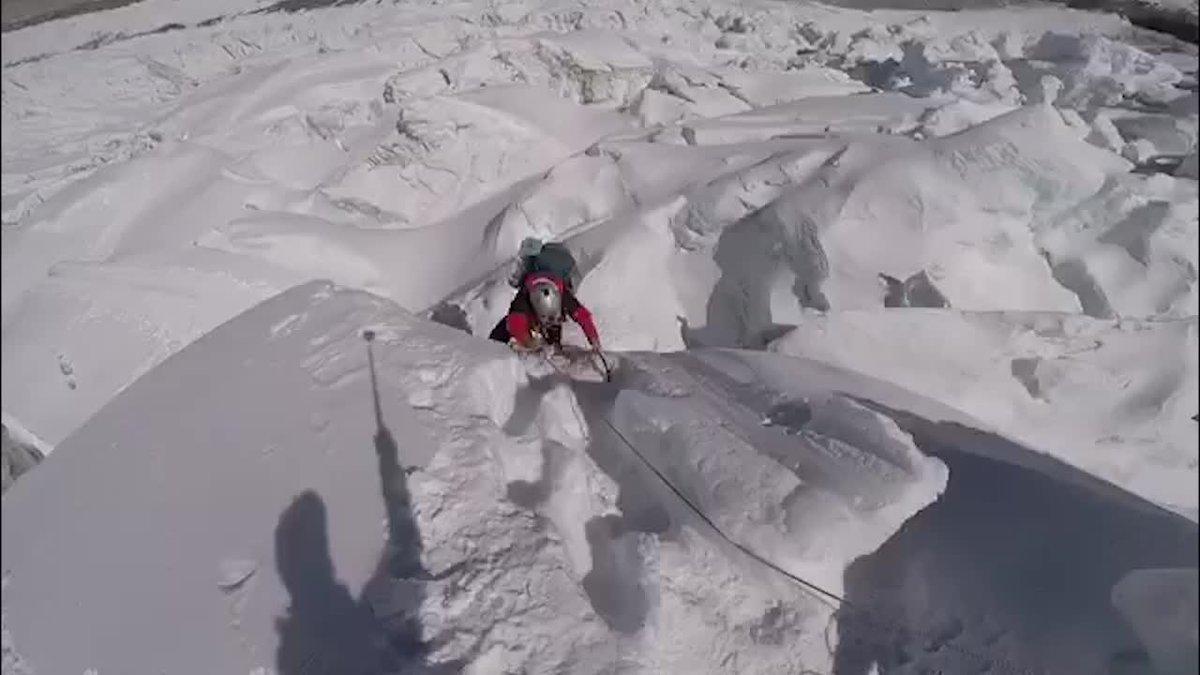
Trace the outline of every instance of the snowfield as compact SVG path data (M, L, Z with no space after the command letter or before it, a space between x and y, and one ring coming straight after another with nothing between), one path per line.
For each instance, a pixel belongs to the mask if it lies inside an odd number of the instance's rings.
M19 647L41 669L69 673L102 664L105 669L136 673L152 663L187 672L239 672L278 665L280 672L302 672L307 651L332 662L322 672L360 672L373 637L402 634L438 645L426 655L401 650L400 656L436 663L471 663L473 671L631 668L704 670L706 664L739 658L755 672L774 672L804 663L827 669L823 635L831 611L772 571L747 562L666 495L614 436L617 429L657 449L651 458L735 540L757 546L790 571L806 573L838 592L846 563L877 546L915 510L930 503L946 484L945 466L921 454L888 418L838 394L823 393L805 437L811 474L778 453L796 453L786 429L761 426L766 400L736 404L729 387L685 393L665 363L649 355L622 356L620 393L527 368L504 348L419 319L378 298L316 282L287 292L240 316L172 358L117 398L56 451L53 460L21 480L5 499L6 602L31 608L8 619L14 635L41 635ZM115 621L104 618L135 597L149 603ZM42 519L13 517L31 507L69 528L45 528ZM698 414L729 429L714 435L691 423ZM730 367L720 358L695 372L714 378ZM88 574L72 575L79 547L88 550ZM138 422L137 440L129 438L128 416L158 409ZM24 580L27 573L58 580L53 590ZM159 647L131 652L125 635ZM167 414L176 396L187 398L186 409ZM68 496L41 485L69 481ZM364 325L377 332L371 346L359 336ZM334 593L359 598L342 608ZM164 623L182 601L189 611ZM88 636L64 646L62 633ZM596 415L608 415L615 427L601 427ZM49 633L35 628L47 620L58 626ZM776 633L760 647L759 630Z
M388 672L407 669L479 672L613 671L863 672L871 662L898 667L897 658L954 671L986 662L1032 667L1103 666L1140 647L1106 597L1127 571L1186 568L1197 554L1195 524L986 431L955 411L891 385L817 363L737 351L621 352L613 385L572 380L543 363L414 316L375 296L314 281L273 298L204 336L114 399L4 497L5 623L23 658L49 672L168 670L172 672ZM855 603L841 606L788 580L785 570ZM1065 583L1066 602L1048 607L1034 590ZM902 532L917 544L884 543L908 519ZM996 503L1010 490L1023 496L1020 503ZM1014 517L1026 531L1001 533ZM1034 527L1046 508L1059 516ZM1087 571L1067 580L1064 566ZM1186 588L1187 575L1163 582ZM964 483L946 481L961 466Z
M1047 5L934 11L755 0L337 3L147 1L5 32L0 191L2 253L4 673L711 672L1195 672L1200 382L1197 47L1107 14ZM483 339L511 300L507 266L525 236L566 241L581 264L580 298L593 312L616 370L612 383L577 377Z

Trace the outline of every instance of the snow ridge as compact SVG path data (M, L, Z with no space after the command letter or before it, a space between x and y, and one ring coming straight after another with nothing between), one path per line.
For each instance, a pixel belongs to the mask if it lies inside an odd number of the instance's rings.
M733 672L963 670L1002 665L1096 671L1188 662L1186 604L1166 627L1145 611L1187 584L1196 542L1198 276L1196 46L1136 28L1121 17L1054 6L864 11L800 2L473 2L205 4L148 1L4 34L2 384L7 433L27 431L48 458L5 491L5 672L31 664L45 672L295 672L314 662L333 670ZM505 274L524 237L564 240L580 262L580 291L618 365L614 383L577 380L483 340L512 298ZM738 548L847 600L833 609ZM1060 605L1028 589L1062 588ZM183 616L168 637L158 616Z

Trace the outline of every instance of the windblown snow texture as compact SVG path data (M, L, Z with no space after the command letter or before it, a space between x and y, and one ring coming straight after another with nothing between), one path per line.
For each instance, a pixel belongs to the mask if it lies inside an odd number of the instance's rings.
M951 2L959 11L872 4L871 11L805 2L283 2L149 0L11 30L6 4L2 122L0 341L5 436L4 672L731 672L1194 671L1196 606L1166 601L1194 589L1198 508L1197 47L1105 11ZM563 240L579 263L579 291L618 367L609 383L483 340L512 299L505 276L522 239ZM787 573L818 584L847 602L805 591Z
M1057 658L1104 665L1140 644L1108 599L1121 577L1138 569L1186 566L1197 552L1194 525L1085 474L982 430L966 417L895 387L815 363L735 351L622 355L615 383L579 381L530 364L502 347L413 316L374 296L314 282L275 297L207 335L125 391L7 494L3 513L6 623L17 653L39 669L204 672L276 668L278 672L388 672L404 668L696 670L723 661L745 671L770 672L799 663L815 671L858 662L899 638L876 625L899 632L904 660L956 669L961 655L1054 670ZM785 578L782 569L851 600L838 611ZM830 655L820 637L826 625L837 625L840 646ZM996 536L1020 506L1022 528L1008 540ZM949 621L959 627L940 638L955 651L924 642ZM1070 582L1052 605L1035 591ZM744 545L777 569L750 558L730 544ZM1060 632L1030 631L1038 621L1051 621ZM1064 579L1064 568L1094 571ZM527 647L506 648L519 635Z

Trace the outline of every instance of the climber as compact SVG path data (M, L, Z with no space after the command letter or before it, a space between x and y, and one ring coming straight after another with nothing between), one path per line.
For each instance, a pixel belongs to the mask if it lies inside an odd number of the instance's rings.
M511 303L507 315L499 321L488 337L507 344L514 340L516 348L529 350L538 348L544 344L557 348L561 347L562 322L567 315L580 325L590 345L596 350L600 350L600 340L590 312L574 296L575 260L564 245L552 242L544 244L535 238L527 238L522 242L520 252L509 280L510 285L517 288L517 294Z

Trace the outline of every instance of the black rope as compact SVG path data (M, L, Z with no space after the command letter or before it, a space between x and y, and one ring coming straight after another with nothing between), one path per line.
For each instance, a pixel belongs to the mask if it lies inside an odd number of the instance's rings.
M604 423L640 461L646 465L690 510L722 539L746 555L791 580L822 600L832 600L839 604L833 605L833 609L839 609L843 606L847 607L867 618L870 622L883 627L905 631L909 629L897 623L873 618L871 612L864 607L782 568L747 546L731 538L705 514L650 461L635 446L612 422L604 417L600 417ZM982 654L945 642L941 646L967 657L981 661L988 665L1001 665L1010 672L1032 674L1036 672L1030 669L1018 667L1002 657Z
M634 455L653 472L656 477L687 506L690 511L722 539L750 558L784 576L836 610L848 608L874 625L896 632L911 632L919 635L922 631L908 628L894 621L888 621L874 616L870 610L856 602L852 602L841 596L782 568L747 546L731 538L647 458L637 448L607 417L600 416L601 420ZM941 647L982 663L987 666L1002 666L1007 672L1036 675L1037 671L1017 666L1003 657L986 655L942 641ZM542 359L562 376L569 379L574 379L543 352ZM582 424L583 418L579 410L574 409L577 418ZM930 631L923 631L926 637L934 637ZM576 407L572 399L572 408Z
M889 629L910 630L904 626L872 617L872 613L864 607L780 567L747 546L731 538L677 487L651 462L636 447L606 416L599 418L634 455L654 473L660 481L686 505L690 511L710 528L722 539L752 559L784 576L828 604L832 599L831 607L836 610L846 607L865 617L872 623ZM985 655L943 641L942 647L990 666L1001 665L1010 672L1031 674L1037 672L1030 669L1018 667L1002 657ZM565 377L571 377L548 358L546 362Z
M599 417L604 423L658 478L667 487L688 506L690 510L724 540L738 549L748 556L775 570L819 596L824 596L838 603L849 604L844 598L781 568L746 546L730 538L654 465L636 447L607 417ZM567 378L572 377L543 353L542 359L561 375ZM576 410L576 415L582 422L582 418Z
M605 424L659 479L666 486L688 506L690 510L724 540L755 560L775 570L818 596L823 596L838 603L849 604L844 598L814 583L808 581L778 566L745 545L730 538L651 462L606 418L600 418Z

